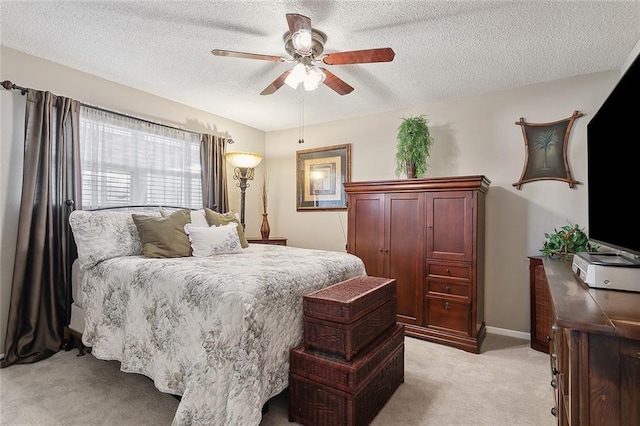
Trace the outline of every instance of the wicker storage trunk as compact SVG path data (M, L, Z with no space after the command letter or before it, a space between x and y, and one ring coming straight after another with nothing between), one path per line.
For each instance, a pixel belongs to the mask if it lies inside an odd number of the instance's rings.
M350 362L305 349L303 345L291 350L290 355L291 366L289 381L289 420L305 425L328 426L352 426L369 424L404 380L404 326L399 324L375 339L374 343Z
M356 277L304 296L303 300L304 314L304 348L338 356L349 360L386 330L390 329L396 322L397 303L396 298L396 280L377 277Z

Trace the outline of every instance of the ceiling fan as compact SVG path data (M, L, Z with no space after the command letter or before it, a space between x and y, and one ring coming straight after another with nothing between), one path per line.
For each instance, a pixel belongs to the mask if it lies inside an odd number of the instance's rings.
M260 95L268 95L273 93L285 84L296 89L301 83L306 91L313 90L323 83L339 94L344 95L352 92L354 88L319 64L330 65L342 65L381 62L389 62L394 59L395 53L391 48L381 48L351 51L323 54L325 42L327 38L325 34L311 27L311 18L298 14L291 13L286 15L289 29L283 36L285 50L292 58L268 55L248 53L217 49L212 50L212 55L261 60L276 62L297 63L294 67L284 72L262 91Z

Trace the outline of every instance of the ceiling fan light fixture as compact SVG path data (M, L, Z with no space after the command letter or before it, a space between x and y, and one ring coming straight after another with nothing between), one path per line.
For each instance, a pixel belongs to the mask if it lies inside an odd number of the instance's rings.
M300 29L291 36L291 40L295 51L302 56L307 56L311 55L312 49L312 34L310 30L304 29Z
M324 73L318 68L314 66L309 66L303 82L305 91L311 91L317 89L319 85L323 83L326 77Z
M395 53L390 47L347 51L324 54L324 46L327 39L326 34L312 27L310 18L297 13L286 13L288 29L283 35L284 48L290 58L272 55L259 54L217 49L212 50L213 55L277 62L295 63L295 67L284 71L259 94L268 95L272 94L286 84L296 90L303 82L305 92L317 89L320 84L324 84L329 88L340 95L345 95L350 93L355 89L327 69L319 65L348 65L366 63L390 62L395 58Z
M297 89L300 83L303 83L305 91L311 91L317 89L324 81L326 77L324 72L315 66L298 63L291 71L285 80L285 84L294 89Z
M296 89L300 83L304 80L306 74L305 65L301 63L297 63L286 78L285 80L285 84L294 89Z

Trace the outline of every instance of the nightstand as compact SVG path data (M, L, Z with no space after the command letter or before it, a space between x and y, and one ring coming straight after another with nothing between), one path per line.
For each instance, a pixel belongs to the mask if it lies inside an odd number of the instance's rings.
M272 237L268 238L247 238L248 243L259 244L280 245L286 246L287 244L287 239L285 238L275 237Z

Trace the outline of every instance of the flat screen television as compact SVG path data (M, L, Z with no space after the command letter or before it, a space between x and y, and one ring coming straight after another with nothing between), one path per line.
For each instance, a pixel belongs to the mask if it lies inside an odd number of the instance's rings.
M591 240L610 248L615 252L640 263L640 210L638 206L640 197L640 157L637 153L640 142L640 54L623 74L623 75L603 104L587 125L588 235ZM611 263L617 263L612 259Z

